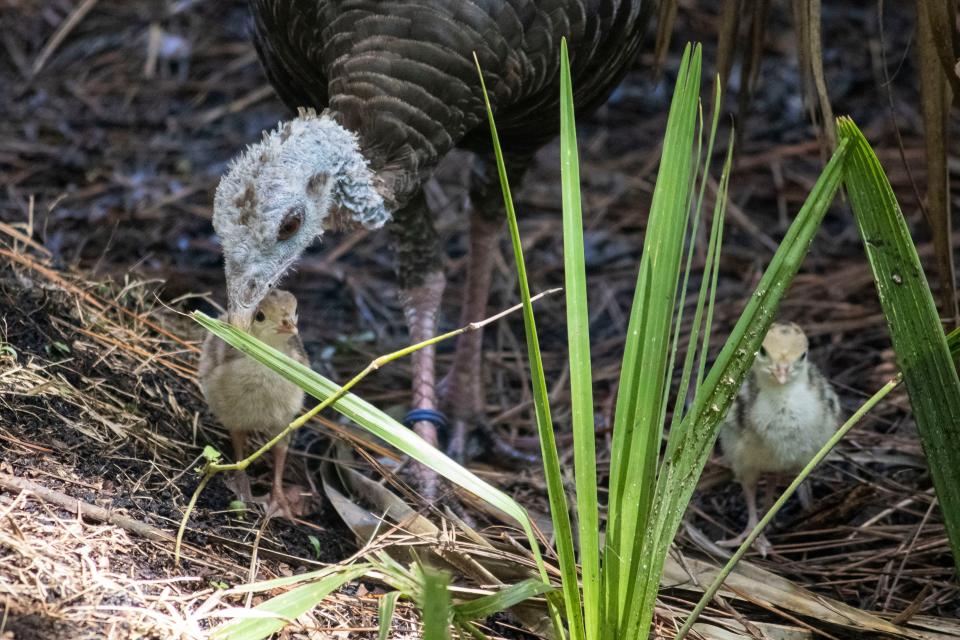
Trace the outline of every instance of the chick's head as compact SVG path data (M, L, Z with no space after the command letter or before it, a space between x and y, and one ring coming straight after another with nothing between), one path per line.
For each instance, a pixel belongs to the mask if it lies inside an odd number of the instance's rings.
M784 385L801 377L806 370L807 362L808 340L802 329L796 323L774 323L770 328L758 352L754 365L754 370L763 381L772 384Z
M268 292L257 308L251 326L251 335L272 346L284 345L290 337L298 333L297 324L297 301L294 295L284 290L275 289Z

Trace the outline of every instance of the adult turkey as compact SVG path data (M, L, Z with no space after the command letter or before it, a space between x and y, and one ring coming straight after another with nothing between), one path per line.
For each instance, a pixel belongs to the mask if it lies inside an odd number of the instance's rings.
M440 243L421 188L441 159L456 146L476 152L471 182L471 234L462 322L482 319L486 309L494 248L504 217L482 94L473 57L475 51L485 77L512 183L517 185L535 152L559 130L559 52L561 36L568 39L575 103L582 114L603 103L633 62L653 0L251 0L256 47L269 79L285 103L300 114L267 134L236 158L217 190L212 218L224 250L229 317L237 326L248 327L257 304L323 231L347 225L386 227L393 246L405 315L413 342L433 336L445 283ZM454 419L449 451L461 458L467 424L482 412L480 331L461 337L443 392ZM407 419L417 433L436 446L444 421L438 400L432 347L413 355L413 410ZM436 489L427 473L420 486L429 495Z

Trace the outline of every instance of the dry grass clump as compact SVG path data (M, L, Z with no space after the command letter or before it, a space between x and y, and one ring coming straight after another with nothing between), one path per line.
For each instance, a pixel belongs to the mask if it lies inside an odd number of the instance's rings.
M0 493L0 508L6 523L0 530L0 590L4 595L5 628L16 638L126 638L140 636L178 637L200 635L197 622L187 620L188 606L205 580L198 576L175 576L163 571L164 553L117 526L87 522L68 511L51 506L24 491L20 493Z
M183 566L173 566L171 533L198 478L191 470L203 444L224 439L206 413L192 375L199 329L154 299L150 283L129 282L122 286L88 281L77 274L54 269L45 249L29 241L19 229L0 223L0 383L0 550L0 631L11 631L15 638L59 638L196 637L217 620L209 615L227 606L243 606L243 597L224 596L223 588L249 581L252 544L261 524L255 516L240 520L225 510L231 495L216 482L204 494L187 535ZM349 556L351 542L343 531L320 523L330 520L322 515L308 524L266 528L260 541L255 578L266 579L287 575ZM328 606L302 621L305 629L375 629L378 598L337 595Z

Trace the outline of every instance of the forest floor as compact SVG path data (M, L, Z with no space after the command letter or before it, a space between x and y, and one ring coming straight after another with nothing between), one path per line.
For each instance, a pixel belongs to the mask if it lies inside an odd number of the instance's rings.
M316 512L293 523L230 511L231 494L219 478L206 487L189 522L181 564L175 565L171 540L199 478L195 470L204 445L230 446L201 399L194 375L201 329L179 311L215 311L224 300L220 252L209 221L213 190L233 155L288 114L269 88L248 38L245 3L55 1L47 3L8 3L0 8L0 87L0 260L0 638L201 637L227 608L245 601L223 588L310 570L351 557L358 549L355 536L328 500L318 500ZM815 510L790 502L767 532L775 551L764 559L752 551L740 591L710 613L713 623L733 630L746 619L787 637L873 637L878 620L894 621L906 638L960 638L960 595L941 518L905 392L897 390L851 433L811 480ZM610 102L581 124L582 178L599 430L610 426L618 370L676 59L669 55L663 76L653 79L646 52ZM763 63L749 113L737 121L739 136L718 290L713 346L719 348L822 166L821 148L802 101L789 10L771 12ZM878 150L930 273L933 252L910 178L924 184L923 147L911 40L913 14L900 3L888 3L881 43L874 4L843 2L825 9L826 76L835 113L852 115ZM781 308L782 318L800 323L811 338L811 358L831 377L849 414L895 372L894 358L869 271L848 206L838 198ZM324 239L284 282L300 299L301 330L315 370L340 382L407 341L384 233L357 232ZM556 143L540 152L516 198L531 281L537 291L563 284L558 153ZM489 328L485 343L487 416L502 437L524 445L534 433L521 318L514 315ZM677 540L678 557L689 566L718 562L724 552L711 542L739 531L745 520L743 499L717 456L710 463ZM455 328L465 261L464 154L455 153L426 187L450 256L441 329ZM362 581L339 591L291 629L291 637L376 637L380 585ZM297 435L289 477L324 494L328 442L357 443L349 426L332 413ZM563 300L556 296L537 304L538 323L558 429L568 427ZM548 520L542 472L477 462L472 468L526 505L540 523ZM355 393L393 414L402 415L408 400L409 362L399 361L362 383ZM718 18L707 3L685 2L679 15L672 52L686 39L702 39L709 69ZM507 244L498 255L490 311L512 306L519 299ZM697 597L676 580L658 607L658 630L665 636ZM494 541L516 534L494 515L476 511L477 530ZM398 608L391 638L417 637L416 616L410 605ZM492 635L523 638L511 616L488 621ZM762 590L774 575L791 582L792 598ZM441 373L450 365L451 344L438 350ZM737 71L726 106L736 113ZM600 446L600 472L605 472L609 448ZM876 615L862 619L838 603ZM897 144L891 102L904 146Z

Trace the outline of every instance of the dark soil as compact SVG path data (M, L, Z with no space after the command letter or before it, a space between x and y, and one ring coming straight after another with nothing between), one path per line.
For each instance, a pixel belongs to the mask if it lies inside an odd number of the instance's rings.
M198 415L204 425L214 425L196 386L166 370L140 370L118 367L85 343L85 336L71 329L75 317L69 295L37 287L27 288L7 272L0 281L0 297L6 310L3 343L16 345L19 360L47 362L46 370L82 394L104 384L125 397L123 407L138 427L160 435L166 441L184 444L175 450L156 448L135 433L122 438L106 433L105 442L91 439L88 430L92 408L68 394L63 396L42 394L8 399L0 407L5 436L55 450L56 457L44 452L19 453L8 449L0 451L0 464L6 463L15 475L25 477L71 477L75 482L64 484L59 490L80 500L136 514L137 519L164 529L181 519L184 499L194 492L200 477L185 467L208 440L230 450L220 433L207 431L195 445L189 422L171 414L171 405L177 407L181 415ZM350 554L353 537L328 514L318 513L318 521L333 523L333 530L282 526L264 543L264 549L333 563ZM212 482L199 498L186 541L206 546L209 533L220 539L224 530L244 525L229 517L228 506L234 495L219 481ZM321 554L317 557L307 535L319 537ZM254 466L253 474L267 469ZM142 578L163 576L163 571ZM166 474L177 473L173 480Z

